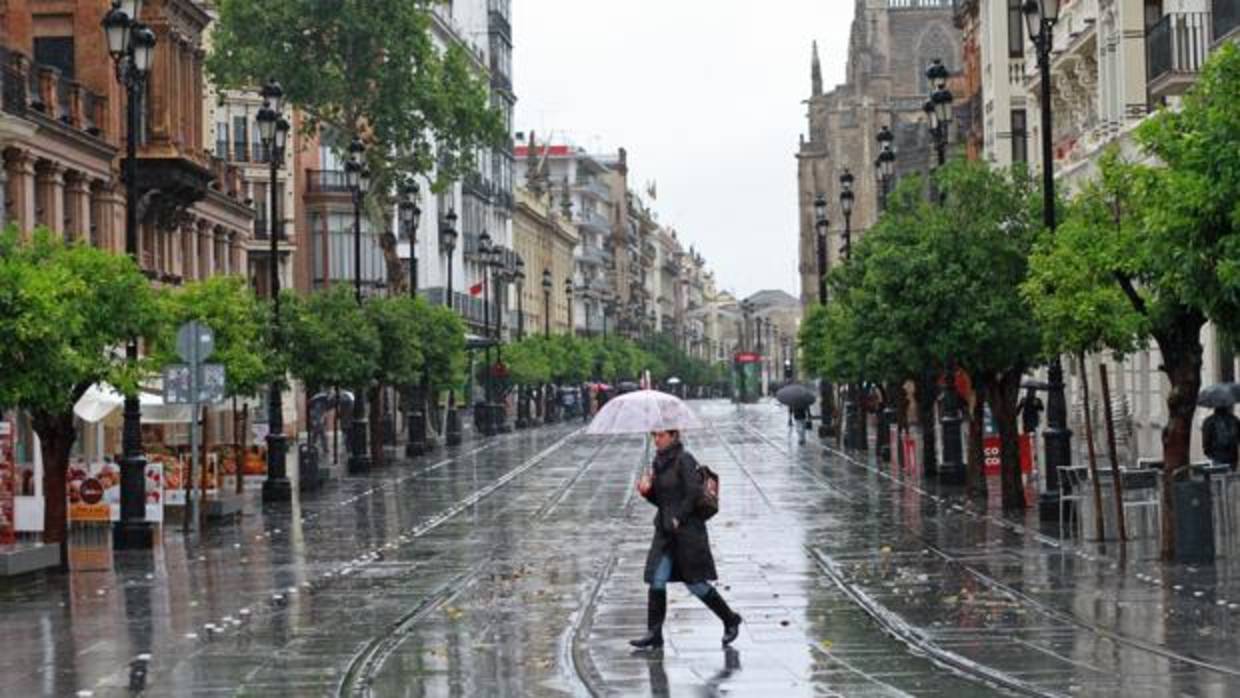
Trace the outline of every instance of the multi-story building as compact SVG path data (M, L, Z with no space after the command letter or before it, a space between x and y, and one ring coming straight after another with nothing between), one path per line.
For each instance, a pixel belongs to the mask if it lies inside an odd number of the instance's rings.
M108 4L92 0L63 0L55 3L10 0L0 4L0 221L15 224L24 232L41 225L62 236L124 254L126 201L120 172L127 138L125 92L117 82L100 23ZM218 275L244 275L249 272L255 213L245 181L237 167L209 150L210 131L204 110L203 34L211 19L200 3L184 0L151 0L145 4L140 19L154 30L157 40L153 68L147 79L138 139L137 184L140 199L137 263L154 284L173 286ZM101 430L85 429L76 447L95 457L120 452L120 430L106 425ZM26 420L18 414L19 461L29 456L33 440ZM210 440L227 438L227 420L208 421Z
M851 221L854 240L876 221L883 192L874 166L880 148L876 138L882 126L889 126L895 137L896 177L909 172L925 172L931 162L932 150L922 108L930 91L924 71L932 59L941 59L954 74L960 71L961 36L953 24L952 0L856 0L850 38L846 81L825 93L816 44L813 49L807 135L802 137L797 155L800 211L799 250L802 304L817 303L818 278L814 200L821 193L829 203L828 264L839 262L845 220L839 209L840 176L847 170L854 176L855 203Z
M527 187L557 201L563 215L575 225L580 243L576 250L572 275L574 287L574 332L583 335L599 335L605 329L615 329L616 265L614 250L614 232L618 218L611 180L618 175L611 163L618 163L623 155L596 155L567 143L538 143L534 132L529 132L527 143L516 147L516 157L525 163ZM518 134L518 138L524 140L524 134Z
M525 335L541 333L563 334L569 331L569 297L565 292L564 281L572 277L576 262L574 251L580 247L579 229L562 211L553 193L537 194L520 185L516 190L516 208L514 218L514 250L524 262L526 278L519 291L521 298L519 306L523 316L516 324L523 327ZM545 273L552 282L550 290L544 290L543 283Z
M1029 101L1026 91L1026 62L1033 66L1033 56L1026 53L1025 25L1020 0L956 0L956 23L962 32L963 90L957 94L957 113L969 116L956 133L970 158L983 159L1000 167L1029 160L1029 119L1036 112L1037 100Z
M1053 91L1053 164L1061 193L1069 196L1096 175L1100 156L1112 145L1135 157L1134 128L1161 105L1173 105L1193 83L1210 50L1240 35L1240 0L1185 0L1173 3L1156 0L1080 0L1064 4L1056 27L1050 69ZM1113 376L1113 409L1119 420L1118 440L1122 459L1131 462L1137 457L1161 455L1161 431L1167 420L1166 396L1171 386L1158 368L1162 357L1154 344L1119 361L1107 354L1089 357L1085 374L1073 369L1068 375L1069 425L1075 434L1074 449L1084 452L1083 382L1087 377L1098 391L1098 367L1105 362ZM1029 128L1028 159L1041 167L1041 131L1039 101L1042 76L1038 70L1032 45L1026 35L1023 50L1027 63L1024 87L1016 86L1012 99L1027 104ZM1215 328L1209 324L1203 331L1203 382L1230 381L1237 374L1236 358ZM982 22L988 42L1007 42L1008 25ZM1194 439L1194 458L1201 458L1199 439Z
M421 223L413 246L398 227L395 209L382 224L362 216L362 282L366 292L377 292L389 287L393 273L407 279L410 253L416 256L418 289L433 303L450 303L466 321L471 333L482 335L487 331L484 313L487 302L474 289L490 285L492 271L479 254L479 242L485 233L510 267L516 256L512 250L513 176L513 148L510 140L496 147L475 152L476 171L443 191L432 195L428 181L421 181ZM294 226L305 232L295 267L298 288L309 289L353 281L353 201L345 182L343 156L349 141L345 136L324 129L316 139L300 144L297 155L294 198L301 203ZM512 37L509 0L470 0L430 5L431 38L440 49L456 45L466 49L477 75L485 77L490 87L492 106L499 111L510 134L514 99L511 67ZM456 215L458 238L449 260L440 236L450 212ZM501 297L506 319L516 299L508 287ZM393 247L383 248L382 233L392 231L400 241Z

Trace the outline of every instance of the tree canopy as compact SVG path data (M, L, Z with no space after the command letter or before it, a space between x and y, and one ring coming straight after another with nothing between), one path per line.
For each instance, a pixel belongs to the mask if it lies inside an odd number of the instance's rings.
M454 41L446 47L437 46L433 36L432 0L263 0L220 0L207 66L215 85L227 89L252 89L273 77L281 83L287 101L303 110L308 131L328 125L340 133L361 135L368 146L367 159L380 197L398 176L435 172L437 190L475 170L475 152L482 147L502 142L509 127L501 113L490 105L485 71L472 54ZM348 139L330 145L342 150Z
M289 367L294 376L303 381L310 392L335 387L357 388L368 385L377 373L380 354L379 334L362 309L356 304L352 290L346 285L336 285L303 298L287 292L282 305L288 308L285 321L288 328L283 349L287 354Z
M0 367L0 405L27 410L41 439L45 471L44 541L63 544L66 530L66 476L70 451L75 438L73 406L94 383L109 383L128 395L135 395L142 377L154 367L153 361L127 362L124 348L129 338L152 338L160 335L164 322L157 299L144 275L131 259L80 243L67 243L45 229L37 229L25 240L12 227L0 233Z

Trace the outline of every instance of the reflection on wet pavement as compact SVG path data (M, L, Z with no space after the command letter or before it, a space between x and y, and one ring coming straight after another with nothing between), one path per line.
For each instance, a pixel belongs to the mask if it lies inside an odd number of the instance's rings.
M626 641L644 631L646 590L640 576L650 535L651 508L632 491L646 448L641 436L588 437L565 425L515 433L337 482L289 506L263 508L248 501L246 517L194 539L170 531L154 554L111 553L105 538L78 533L72 574L27 577L0 587L0 618L10 647L0 658L0 694L19 696L202 695L308 696L861 695L1234 695L1240 692L1240 649L1234 629L1240 588L1228 566L1161 568L1146 548L1131 546L1123 559L1111 549L1062 544L1038 531L1035 519L1007 520L924 484L790 438L781 412L768 403L740 409L722 402L697 402L711 429L685 436L690 449L723 479L723 508L710 526L723 595L746 618L738 642L724 651L719 620L681 586L671 586L663 651L633 654Z

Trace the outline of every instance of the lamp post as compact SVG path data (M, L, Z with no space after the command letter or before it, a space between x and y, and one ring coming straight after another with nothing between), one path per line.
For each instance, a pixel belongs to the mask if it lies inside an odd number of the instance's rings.
M553 274L549 268L544 268L541 284L544 296L544 339L550 338L551 312L551 295L554 287ZM551 386L549 384L544 386L541 392L541 406L544 423L550 424L556 422L551 395Z
M495 315L495 323L494 330L496 347L494 369L503 365L503 322L505 286L512 278L512 273L505 267L504 248L496 244L491 247L490 262L494 289ZM512 428L507 424L505 406L501 401L499 385L494 385L493 402L490 408L493 428L496 433L508 433Z
M401 186L398 209L404 234L409 242L409 277L410 297L416 300L418 289L418 275L416 250L418 229L422 212L419 203L420 189L413 176L408 176ZM429 370L424 363L420 384L413 385L409 392L409 402L407 413L409 438L406 447L406 456L411 457L421 456L427 452L426 415L426 391L429 384Z
M544 337L549 339L550 333L550 299L553 286L553 277L550 269L544 269L542 280L542 287L544 294Z
M447 279L445 303L450 309L455 309L453 281L453 265L455 248L459 234L455 227L458 219L454 209L450 208L441 225L439 233L439 239L440 247L447 260Z
M352 193L354 221L354 280L355 300L360 309L362 302L361 255L361 205L370 184L370 174L363 162L365 147L359 138L355 136L349 146L350 159L346 162L345 169L347 184ZM352 445L353 452L348 461L349 473L362 473L370 470L371 462L367 446L368 422L366 411L368 386L361 386L354 404L354 415Z
M827 201L824 194L818 193L814 201L815 216L818 296L819 304L825 307L828 299L826 275L828 270L827 247L827 234L829 223L827 216ZM829 438L833 433L834 402L833 395L833 387L827 377L821 376L819 382L821 421L818 431L819 439Z
M271 79L260 91L265 103L256 116L259 135L268 157L270 178L269 279L270 296L273 302L272 325L272 339L278 342L280 335L280 293L278 241L281 235L278 191L278 171L284 158L290 126L282 113L283 92L279 83ZM267 477L263 484L262 497L263 502L284 502L291 500L291 485L286 474L287 439L284 433L281 380L275 380L270 384L268 396Z
M927 122L933 146L936 150L938 167L942 167L946 161L946 149L949 142L950 128L953 116L952 107L953 95L947 88L948 70L940 59L934 59L927 69L925 74L932 88L932 92L922 108L927 117ZM942 203L945 194L940 191L938 202Z
M879 175L881 191L880 202L880 210L885 210L891 181L894 177L894 165L896 157L893 148L894 135L888 126L883 125L876 137L880 146L880 152L876 161L876 167Z
M495 340L491 338L490 283L491 237L485 229L479 236L477 255L479 268L482 276L483 316L483 336L491 340L487 345L484 352L485 377L483 403L481 407L475 407L476 410L480 409L481 413L476 415L476 420L480 433L487 436L495 435L490 410L493 398L492 349Z
M844 409L845 447L862 450L866 450L868 446L866 435L866 417L857 399L859 392L857 385L844 387ZM840 251L842 258L847 262L851 257L851 216L856 197L852 189L855 178L847 168L839 177L840 189L840 206L845 218L844 241Z
M440 225L439 234L440 248L447 260L447 281L445 299L445 303L449 309L454 309L453 268L454 253L459 233L456 229L458 217L454 210L451 206ZM450 388L448 395L448 405L445 417L445 440L448 446L459 445L462 440L460 420L455 405L455 390Z
M565 291L567 306L569 336L576 336L574 322L574 290L572 276L565 278L564 287Z
M526 278L525 269L525 263L522 257L518 255L515 261L515 269L513 273L513 278L516 286L517 306L517 339L521 342L524 338L524 308L523 304L524 284ZM530 424L526 386L523 384L518 386L517 407L517 419L515 425L517 429L528 428Z
M137 143L139 128L140 97L154 61L156 37L151 29L139 21L143 0L114 0L111 9L104 15L102 23L109 52L114 62L117 80L126 91L127 147L124 165L124 178L126 186L125 246L127 255L139 265L138 232ZM115 549L147 549L153 546L153 529L145 516L145 472L146 460L142 451L140 402L136 393L124 397L120 519L113 527L113 545ZM126 345L126 359L132 364L138 360L137 338L131 338Z
M1027 0L1022 7L1029 35L1036 49L1040 78L1042 167L1043 181L1043 223L1052 234L1056 230L1055 189L1053 166L1053 122L1051 99L1050 55L1053 48L1053 29L1059 18L1060 0ZM1057 355L1051 360L1048 371L1047 425L1043 433L1047 467L1046 478L1046 491L1041 495L1039 504L1041 519L1052 520L1057 517L1059 502L1059 487L1058 468L1069 464L1071 456L1070 442L1072 433L1068 428L1063 378L1063 368L1061 358Z
M940 423L942 434L942 463L937 470L941 481L948 484L963 484L965 477L964 453L961 428L963 421L959 397L955 385L956 366L953 358L947 357ZM940 59L934 59L924 72L932 91L923 107L931 140L937 156L937 164L940 168L945 165L947 146L949 142L953 96L947 88L948 70ZM940 190L934 198L941 206L945 201L946 193Z

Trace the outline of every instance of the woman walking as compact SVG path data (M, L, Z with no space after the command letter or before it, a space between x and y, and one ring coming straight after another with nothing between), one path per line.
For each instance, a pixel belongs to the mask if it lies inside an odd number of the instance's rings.
M649 584L647 618L648 631L645 636L629 643L638 648L658 648L663 646L662 628L667 608L667 582L682 581L724 624L722 644L726 647L737 638L742 617L731 610L718 592L709 582L717 578L705 521L696 510L704 489L696 460L682 445L677 431L654 432L656 452L651 473L644 475L638 484L639 493L658 508L654 521L654 533L644 570L644 581Z

